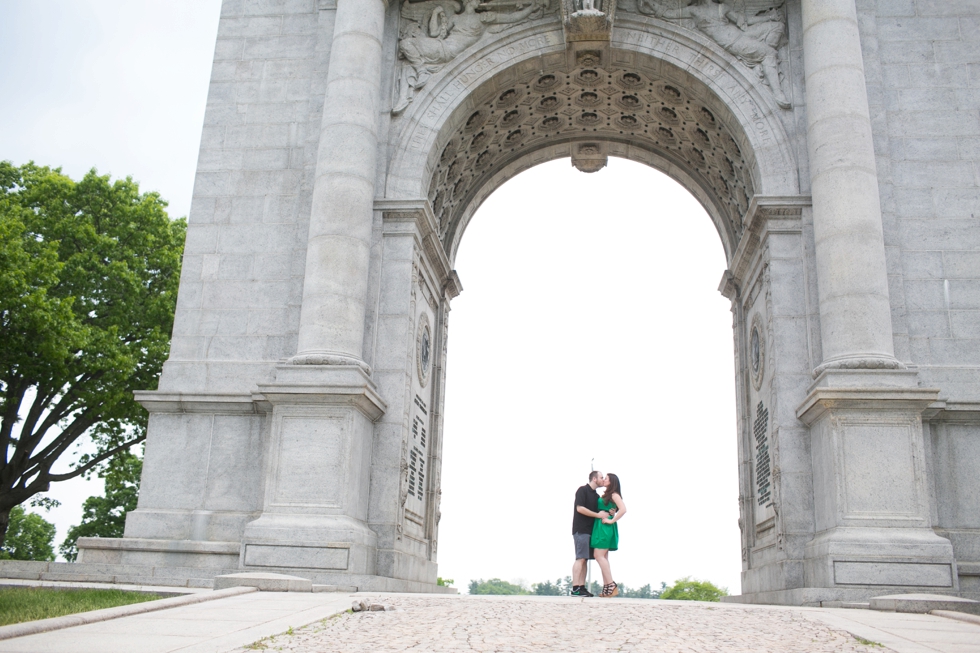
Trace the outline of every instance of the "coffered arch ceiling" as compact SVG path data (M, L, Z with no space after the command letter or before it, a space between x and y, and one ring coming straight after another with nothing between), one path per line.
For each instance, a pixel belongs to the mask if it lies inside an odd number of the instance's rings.
M749 202L758 187L755 157L736 119L720 99L692 75L671 66L666 75L652 72L667 67L660 61L657 66L600 65L597 59L583 57L572 70L545 72L533 71L507 84L486 84L472 93L471 100L458 107L444 125L429 158L428 198L440 229L440 238L451 259L470 217L489 192L520 171L548 159L571 156L581 170L597 169L605 155L621 156L649 163L675 178L693 193L712 216L729 256L739 239Z

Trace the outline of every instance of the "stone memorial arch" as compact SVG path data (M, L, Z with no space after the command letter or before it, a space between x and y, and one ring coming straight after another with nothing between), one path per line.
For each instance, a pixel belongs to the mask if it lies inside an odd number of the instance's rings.
M390 590L436 590L442 441L442 422L450 304L463 288L452 266L468 222L483 200L507 179L541 162L566 157L582 173L597 172L611 155L642 162L675 178L701 202L716 227L729 263L719 289L732 303L737 385L743 599L807 605L908 591L980 594L980 232L977 222L980 126L976 113L980 57L963 21L980 19L980 7L917 0L224 0L217 42L171 351L158 389L137 394L150 415L141 497L121 540L81 539L78 570L206 586L217 574L263 570L304 576L321 584ZM932 73L906 53L927 52Z

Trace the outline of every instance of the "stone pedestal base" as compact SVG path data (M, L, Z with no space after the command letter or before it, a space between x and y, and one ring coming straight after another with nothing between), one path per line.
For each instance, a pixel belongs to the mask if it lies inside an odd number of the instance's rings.
M806 544L804 559L804 586L808 588L863 589L870 595L914 591L959 590L952 545L933 531L930 511L921 414L937 398L938 390L918 387L915 371L855 370L828 370L819 376L797 414L811 429L811 452L813 469L815 537Z
M315 573L338 573L370 576L376 573L378 535L367 526L374 421L383 415L385 407L371 381L359 367L297 366L278 366L275 383L258 387L261 397L272 406L270 442L266 454L263 514L246 525L242 540L240 568L266 570L307 569Z

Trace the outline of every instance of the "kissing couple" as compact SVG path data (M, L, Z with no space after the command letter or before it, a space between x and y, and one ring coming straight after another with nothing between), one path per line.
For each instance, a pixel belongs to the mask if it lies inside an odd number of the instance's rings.
M575 497L573 524L573 534L576 560L573 567L571 596L592 597L585 584L587 561L591 559L597 560L603 576L603 587L599 596L605 598L616 597L619 593L618 585L613 579L607 553L618 550L618 521L627 513L618 476L611 473L604 477L600 471L592 471L589 476L589 483L578 488ZM605 489L601 497L596 489L601 487Z

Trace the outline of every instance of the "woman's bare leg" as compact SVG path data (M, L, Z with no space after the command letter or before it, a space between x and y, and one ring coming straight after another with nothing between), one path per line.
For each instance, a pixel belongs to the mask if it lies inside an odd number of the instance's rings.
M608 558L608 550L604 549L594 549L594 556L601 570L604 585L614 582L613 579Z

